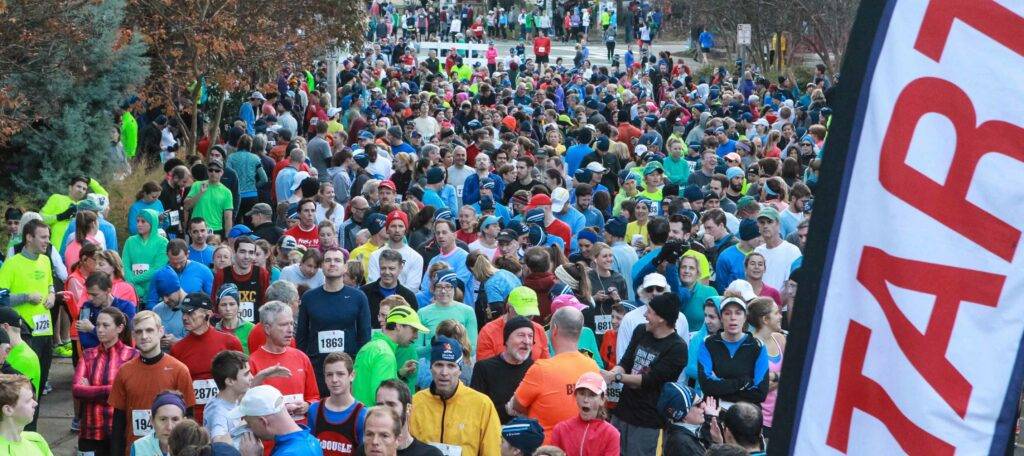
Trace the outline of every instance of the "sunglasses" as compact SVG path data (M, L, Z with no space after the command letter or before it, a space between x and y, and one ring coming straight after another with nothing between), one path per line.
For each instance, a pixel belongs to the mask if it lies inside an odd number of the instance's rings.
M648 292L664 292L666 288L659 286L650 286L652 287L647 287L645 290Z

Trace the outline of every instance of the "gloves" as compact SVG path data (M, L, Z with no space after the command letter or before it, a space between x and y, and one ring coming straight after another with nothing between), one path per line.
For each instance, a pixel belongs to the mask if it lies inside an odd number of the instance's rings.
M66 210L61 213L57 215L57 219L61 221L68 220L74 217L77 213L77 206L72 203Z
M671 264L676 262L689 248L689 243L684 241L674 240L669 240L662 248L658 256L654 259L654 264L659 265L666 262Z

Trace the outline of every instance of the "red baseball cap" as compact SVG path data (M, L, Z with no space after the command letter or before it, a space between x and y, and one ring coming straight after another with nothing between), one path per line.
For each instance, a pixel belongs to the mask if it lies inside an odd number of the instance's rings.
M397 191L397 189L396 185L393 181L389 180L385 180L380 183L378 188L388 188L392 190L393 191Z
M548 195L542 194L536 194L531 197L527 206L528 210L539 206L548 206L552 205L552 200Z

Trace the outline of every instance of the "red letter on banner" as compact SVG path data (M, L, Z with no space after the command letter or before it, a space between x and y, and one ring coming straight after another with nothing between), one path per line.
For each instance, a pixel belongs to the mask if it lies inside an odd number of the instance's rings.
M930 0L914 48L937 62L939 62L954 21L958 19L1020 55L1024 54L1024 18L992 0L979 0L966 3L961 0Z
M1019 230L967 200L966 196L978 164L983 156L991 152L998 152L1024 162L1024 129L1003 121L988 121L976 127L976 116L971 99L956 85L938 78L925 77L914 80L905 87L899 96L880 151L879 179L883 186L896 196L1007 261L1012 259L1021 235ZM909 147L918 122L923 116L931 113L940 114L952 122L956 133L955 153L944 184L939 184L906 163Z
M915 424L902 413L890 396L880 384L862 374L862 370L871 334L871 329L850 320L844 345L839 374L839 381L827 438L826 444L842 452L847 453L853 410L860 410L874 417L883 423L904 451L911 453L934 455L954 455L955 448Z
M927 263L895 257L873 247L864 247L857 277L859 282L868 289L881 306L898 344L911 363L922 376L957 413L961 418L965 416L971 392L972 386L945 356L951 336L953 326L961 303L966 301L996 307L1005 277L977 271ZM902 288L918 291L936 296L934 307L930 313L927 329L922 335L900 310L888 289L887 282Z

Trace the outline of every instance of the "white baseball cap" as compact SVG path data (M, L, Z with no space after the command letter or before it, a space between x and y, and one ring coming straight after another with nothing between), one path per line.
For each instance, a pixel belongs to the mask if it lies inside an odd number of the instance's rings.
M552 207L552 212L561 212L569 200L570 195L568 190L562 187L558 187L553 191L551 195Z
M644 280L639 288L642 290L652 286L658 286L668 290L669 286L665 277L665 276L659 273L650 273L644 277Z
M298 189L303 181L312 176L308 172L304 171L300 171L294 174L290 188L292 192Z
M261 385L249 389L245 394L237 407L229 411L229 415L232 419L236 419L248 416L259 417L272 415L281 412L285 408L283 396L277 389L269 385Z
M757 298L757 294L753 290L752 286L748 281L741 279L737 279L731 282L725 291L728 292L734 292L735 294L739 294L742 299L747 302L751 301L753 299Z
M585 168L593 173L603 173L607 172L606 166L605 168L602 163L598 162L590 162Z

